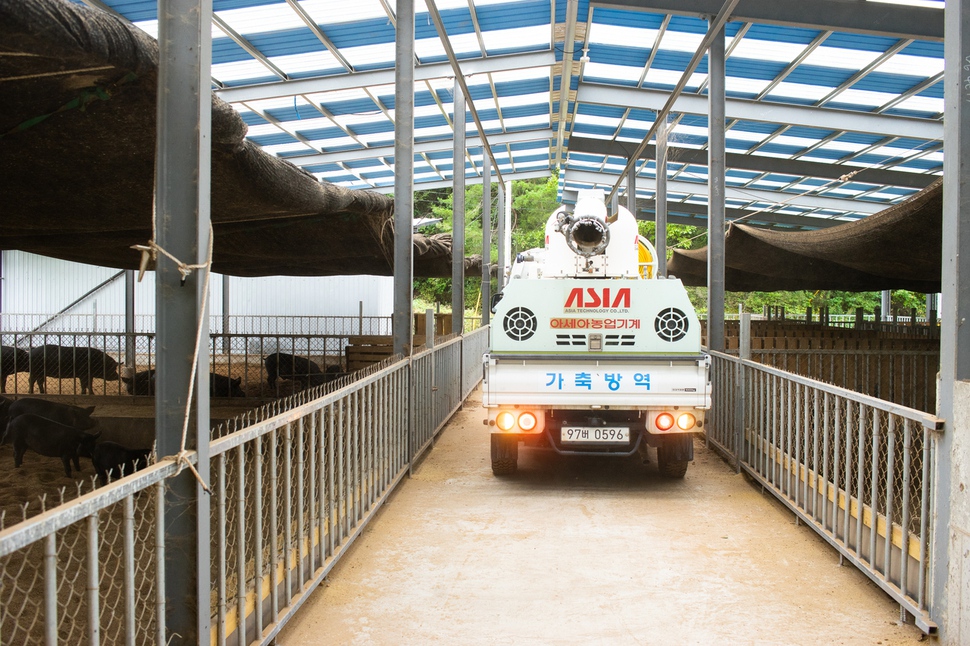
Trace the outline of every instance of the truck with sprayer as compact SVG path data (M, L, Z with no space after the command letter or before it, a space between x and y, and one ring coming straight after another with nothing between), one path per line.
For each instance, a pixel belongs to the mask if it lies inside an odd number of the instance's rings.
M711 406L710 357L702 351L700 324L680 279L657 276L655 248L639 234L635 217L623 206L608 214L602 189L581 190L572 213L562 206L546 222L544 248L526 251L517 255L503 290L493 298L489 350L484 356L483 404L491 437L491 465L494 475L510 475L517 470L519 445L546 447L563 454L627 456L639 453L647 462L649 447L654 448L660 473L671 478L683 478L693 457L693 435L704 430L705 413Z

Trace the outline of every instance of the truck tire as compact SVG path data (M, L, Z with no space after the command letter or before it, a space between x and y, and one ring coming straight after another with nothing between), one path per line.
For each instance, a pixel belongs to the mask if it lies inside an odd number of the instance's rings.
M665 447L661 446L657 450L658 467L661 474L667 478L678 479L683 479L688 469L689 460L673 460L665 458Z
M517 469L518 437L509 437L493 434L491 437L491 465L492 471L495 476L502 476L513 475Z

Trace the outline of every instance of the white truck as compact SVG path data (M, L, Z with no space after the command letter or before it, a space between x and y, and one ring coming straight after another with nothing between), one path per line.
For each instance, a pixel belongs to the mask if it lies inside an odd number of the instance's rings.
M710 357L702 351L700 324L680 279L657 277L654 247L639 234L634 216L623 207L608 215L602 190L581 191L572 214L561 207L550 216L545 227L545 247L518 254L503 291L493 298L489 353L484 355L483 402L491 435L491 464L494 475L508 475L516 472L519 444L548 447L564 454L627 456L638 452L647 460L647 446L656 448L659 471L667 477L683 478L693 457L693 434L703 431L706 410L711 407Z

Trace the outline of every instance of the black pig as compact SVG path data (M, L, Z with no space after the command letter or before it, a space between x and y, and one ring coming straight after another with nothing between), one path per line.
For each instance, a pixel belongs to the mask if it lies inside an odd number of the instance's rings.
M266 368L268 385L273 389L278 378L297 381L303 389L311 385L318 385L324 382L323 376L317 364L305 358L286 353L278 352L266 357L264 361Z
M14 463L16 468L20 468L25 453L28 448L41 455L61 458L64 466L66 477L72 477L71 462L73 460L75 469L80 471L79 456L90 456L101 433L93 434L32 414L23 414L8 422L7 431L14 448Z
M81 394L91 393L93 377L109 380L116 380L120 378L117 369L117 361L100 350L88 347L74 347L49 344L33 348L30 352L30 392L34 393L34 386L36 382L40 393L46 393L46 377L65 378L75 378L81 380Z
M96 421L90 417L96 407L92 406L84 408L36 398L21 398L11 402L8 411L8 418L12 420L22 415L29 414L41 417L82 430L86 430L95 426Z
M0 349L0 393L6 393L6 385L7 377L15 374L19 372L29 372L30 366L30 356L27 351L15 347L5 346Z
M240 388L241 378L237 378L233 379L224 375L210 372L210 396L217 397L246 397L245 392Z
M120 378L125 385L128 393L134 395L154 395L156 380L154 368L135 373L133 376L126 377L123 374Z
M91 453L92 462L101 484L106 486L109 477L116 479L132 474L137 470L148 465L148 460L152 449L130 449L120 444L109 441L105 441L95 445Z

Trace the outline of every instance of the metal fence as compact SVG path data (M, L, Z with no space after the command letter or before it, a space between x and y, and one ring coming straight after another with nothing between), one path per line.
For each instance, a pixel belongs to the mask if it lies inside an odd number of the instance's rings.
M928 608L927 587L930 536L934 530L928 507L932 494L932 454L942 421L932 415L741 358L713 352L713 403L706 435L710 443L773 494L818 533L900 604L926 633L934 632L936 624Z
M266 315L210 315L209 329L222 334L285 335L391 335L391 316L288 316ZM122 314L69 313L54 315L44 314L1 313L0 318L0 329L6 332L13 331L59 333L95 333L104 332L123 333L127 331L126 315ZM141 333L153 332L155 328L155 315L135 315L132 330Z
M212 619L212 642L219 644L268 643L341 557L442 427L481 378L481 360L460 336L430 350L377 367L355 381L305 392L240 417L213 433L218 437L209 446L212 489L210 551L211 595L199 603ZM166 479L176 472L173 462L166 460L150 467L0 531L0 644L46 643L51 644L166 644L171 637L165 627L165 536L160 519L164 511ZM477 349L486 330L469 338L468 344ZM464 371L462 362L473 359L476 371ZM474 383L464 382L466 373L474 375Z
M928 412L936 409L936 376L939 369L939 350L869 350L835 349L792 350L778 349L751 349L751 358L757 362L848 389L908 407Z
M151 333L65 333L3 333L0 338L0 392L18 394L44 391L53 394L78 395L83 394L114 395L153 395L153 381L150 377L155 368L155 335ZM309 379L307 370L290 370L289 376L303 376L302 382L286 376L270 384L265 364L266 357L278 353L292 355L313 365L313 371L333 378L347 371L345 353L354 335L268 334L215 334L209 336L210 371L213 375L211 395L217 397L279 397L292 394L312 381L315 385L320 379ZM236 389L229 384L231 380L238 380Z

